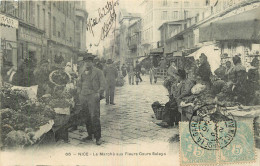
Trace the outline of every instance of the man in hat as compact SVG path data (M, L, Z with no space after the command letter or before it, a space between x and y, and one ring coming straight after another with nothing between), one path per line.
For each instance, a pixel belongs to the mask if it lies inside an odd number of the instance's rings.
M106 91L106 105L110 104L115 105L114 100L114 94L116 82L116 80L118 76L118 72L117 70L113 65L112 59L108 59L107 62L107 66L105 70L104 69L104 74L107 82Z
M106 82L103 73L100 69L96 68L93 63L94 57L93 55L89 54L88 54L83 58L84 64L84 68L82 72L80 73L79 78L79 85L78 89L79 93L79 99L84 113L86 117L86 126L88 134L88 137L84 138L83 141L88 140L92 140L92 135L93 133L96 140L96 144L99 145L101 144L101 139L100 141L101 135L100 114L100 94L104 93Z

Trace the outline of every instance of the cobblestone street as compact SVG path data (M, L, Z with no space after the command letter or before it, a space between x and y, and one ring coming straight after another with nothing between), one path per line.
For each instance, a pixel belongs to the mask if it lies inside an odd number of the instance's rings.
M158 126L154 123L158 122L153 116L154 114L151 105L154 101L158 101L161 103L165 103L168 101L167 90L162 86L162 82L159 82L156 84L151 85L148 76L143 76L143 82L139 83L139 85L129 85L128 83L127 76L125 79L126 81L124 87L116 87L115 97L115 101L116 105L105 105L105 100L101 100L101 115L102 137L103 144L101 145L104 147L111 145L119 145L136 144L141 145L146 143L161 142L167 142L169 138L173 136L178 132L177 128L166 129ZM80 140L88 135L84 126L79 126L78 129L69 133L69 143L75 146L85 144L96 146L94 142L83 142Z

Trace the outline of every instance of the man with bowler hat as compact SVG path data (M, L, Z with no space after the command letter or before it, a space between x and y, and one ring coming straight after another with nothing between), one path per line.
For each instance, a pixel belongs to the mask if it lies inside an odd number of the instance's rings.
M114 94L116 82L116 80L118 76L118 72L117 70L113 65L112 59L108 59L107 62L107 66L104 71L104 73L106 80L107 84L106 91L106 105L110 104L115 105L114 100Z
M94 57L92 54L84 54L83 60L84 62L84 68L82 72L79 76L79 85L78 89L79 93L79 97L80 103L86 119L86 126L88 134L88 137L84 138L83 141L90 140L92 140L92 135L93 133L96 140L96 144L101 146L101 139L100 141L101 135L100 114L100 94L104 93L106 82L103 73L100 69L96 68L93 63Z

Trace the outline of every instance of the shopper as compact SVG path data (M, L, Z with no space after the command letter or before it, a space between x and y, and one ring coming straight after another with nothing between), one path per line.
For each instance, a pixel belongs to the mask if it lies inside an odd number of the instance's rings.
M134 68L132 64L129 64L127 68L128 75L129 85L132 85L130 84L134 85L134 79L135 73L134 72Z
M116 82L116 80L118 76L118 72L116 68L115 68L111 59L108 59L107 62L107 66L105 71L104 69L104 75L106 79L107 83L106 88L106 105L110 104L115 105L114 100L114 94Z
M84 138L83 141L90 140L92 140L92 135L93 133L96 140L96 144L99 145L101 144L101 139L100 141L101 135L100 114L100 94L102 94L103 93L105 89L106 81L102 71L93 66L93 61L94 57L95 56L86 54L84 58L83 59L86 67L79 77L79 85L78 89L79 93L79 98L86 120L86 126L88 134L88 137Z
M125 64L123 64L121 68L122 73L123 77L125 77L127 73L127 70Z
M140 75L141 73L141 63L140 65L138 61L136 61L135 74L136 72L136 83L138 86L139 79L141 83L142 81L142 79Z

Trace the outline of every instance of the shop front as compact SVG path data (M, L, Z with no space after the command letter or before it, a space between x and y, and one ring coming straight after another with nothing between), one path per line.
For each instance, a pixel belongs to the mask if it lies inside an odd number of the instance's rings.
M0 79L1 81L6 79L7 77L8 79L7 73L11 68L16 69L17 69L17 35L18 21L15 19L8 17L4 15L0 14L0 60L0 69L1 77ZM1 82L0 84L1 86Z
M71 47L64 45L58 43L50 40L48 40L48 51L49 59L52 64L59 64L63 66L64 66L69 62L73 64L76 64L77 62L77 53L79 53L79 52L75 50Z
M35 59L37 64L43 59L47 59L47 43L43 36L44 32L40 30L30 26L26 24L20 23L20 26L18 30L18 35L19 49L18 53L19 53L18 57L20 57L17 59L23 59L30 58Z
M260 21L259 17L260 13L260 7L257 8L250 10L244 12L239 14L221 19L199 29L200 33L199 38L200 38L200 42L215 41L221 51L221 55L225 54L225 58L231 61L235 55L240 55L242 61L242 65L249 66L251 61L259 51L260 47Z

